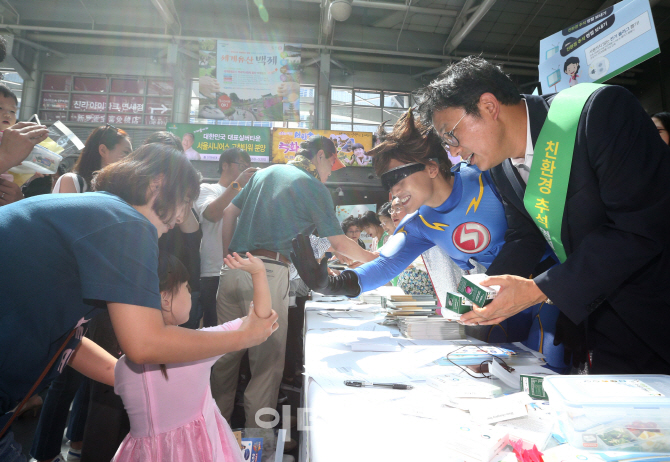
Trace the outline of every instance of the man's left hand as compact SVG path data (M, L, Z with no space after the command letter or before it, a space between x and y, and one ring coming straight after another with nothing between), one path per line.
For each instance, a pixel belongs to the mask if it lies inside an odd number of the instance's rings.
M509 275L488 277L479 284L486 287L499 285L500 289L494 300L484 307L473 306L473 310L462 315L459 322L468 325L495 325L529 307L546 300L547 296L539 289L533 280Z
M0 179L0 206L8 205L8 204L24 199L24 196L22 192L20 187L13 182L2 179Z

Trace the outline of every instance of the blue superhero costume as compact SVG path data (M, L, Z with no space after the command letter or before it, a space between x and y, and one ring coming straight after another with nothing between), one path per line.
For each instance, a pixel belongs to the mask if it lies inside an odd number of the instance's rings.
M504 243L504 236L507 226L504 210L488 172L480 172L476 167L460 164L454 168L454 182L452 192L447 200L437 208L422 206L418 211L408 215L402 220L394 234L381 249L380 257L353 270L358 276L359 283L362 291L372 290L384 284L403 271L415 258L428 249L436 245L443 249L462 269L469 270L474 267L468 260L472 259L486 267L490 265Z
M437 208L423 206L403 219L394 234L381 249L379 258L352 270L358 277L361 292L372 290L388 282L411 264L414 259L436 244L462 269L467 271L474 268L471 259L488 268L497 255L504 242L507 223L502 202L492 182L489 172L482 172L474 166L461 163L454 167L454 183L452 192L447 200ZM522 343L545 354L548 365L553 369L560 372L566 371L567 367L563 360L563 347L552 345L558 311L554 305L535 305L493 327L489 332L487 340L492 343L504 343L510 338L528 338Z

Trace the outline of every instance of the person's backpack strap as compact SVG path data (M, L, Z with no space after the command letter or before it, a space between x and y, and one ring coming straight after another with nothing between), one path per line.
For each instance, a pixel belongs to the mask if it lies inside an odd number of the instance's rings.
M77 174L75 174L77 178L77 180L79 184L79 192L81 193L85 192L84 189L86 184L84 179L81 175Z
M61 346L51 359L45 368L24 398L16 408L9 419L5 424L0 431L0 440L3 437L28 400L34 393L39 385L42 381L63 351L76 332L76 326L70 332Z

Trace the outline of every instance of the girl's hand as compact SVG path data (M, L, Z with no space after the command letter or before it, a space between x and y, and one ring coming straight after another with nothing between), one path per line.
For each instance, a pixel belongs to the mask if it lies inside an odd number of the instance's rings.
M230 269L240 269L253 275L265 271L264 263L258 258L247 252L246 255L248 259L244 259L235 252L233 252L232 257L230 254L224 258L224 262Z
M247 317L245 317L242 324L238 330L246 332L244 348L252 347L264 342L278 327L278 323L277 322L278 316L276 312L272 310L270 315L267 319L259 318L252 306Z

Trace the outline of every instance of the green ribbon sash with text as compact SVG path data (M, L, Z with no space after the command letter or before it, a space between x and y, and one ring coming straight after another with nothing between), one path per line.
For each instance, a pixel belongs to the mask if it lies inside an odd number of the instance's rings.
M583 83L561 91L555 96L534 148L533 160L524 197L524 206L562 264L567 257L561 238L561 230L577 129L583 107L592 93L603 86L599 84Z

